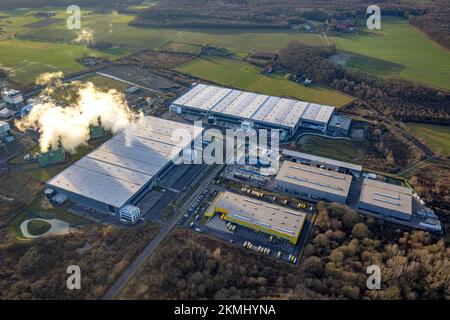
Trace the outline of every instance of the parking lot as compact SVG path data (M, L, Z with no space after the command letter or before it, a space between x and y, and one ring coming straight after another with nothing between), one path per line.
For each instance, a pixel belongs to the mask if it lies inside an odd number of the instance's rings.
M213 188L205 188L190 205L178 223L192 229L197 232L202 232L227 242L232 243L246 249L294 264L298 264L302 249L310 231L316 213L308 207L304 208L308 210L306 220L297 243L294 245L287 240L278 238L262 232L239 225L221 220L219 215L215 215L209 219L204 216L204 213L220 191Z

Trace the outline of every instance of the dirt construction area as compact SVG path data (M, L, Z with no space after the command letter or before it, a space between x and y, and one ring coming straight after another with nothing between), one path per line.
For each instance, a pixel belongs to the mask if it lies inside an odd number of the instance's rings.
M158 75L152 73L145 69L134 66L112 66L99 70L99 74L113 77L120 81L120 80L125 81L131 84L136 84L145 88L152 89L150 90L166 91L172 88L175 88L179 86L178 84L170 80Z

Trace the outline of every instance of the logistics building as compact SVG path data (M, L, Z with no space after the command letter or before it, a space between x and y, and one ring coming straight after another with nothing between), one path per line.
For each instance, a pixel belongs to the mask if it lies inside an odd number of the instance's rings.
M275 236L279 238L289 240L291 243L296 244L305 223L306 213L301 212L244 196L226 191L220 193L211 204L205 214L210 217L217 213L221 215L223 219L243 226Z
M352 120L351 118L336 114L334 114L331 118L331 119L328 126L328 131L338 136L344 136L348 135L350 128Z
M317 104L296 100L265 95L221 87L202 84L196 84L188 91L173 102L170 107L170 110L177 113L192 113L207 116L209 120L214 119L237 123L243 125L247 129L249 127L275 129L279 129L283 130L285 136L292 136L298 128L300 126L323 131L326 131L328 123L336 107Z
M282 157L291 161L300 163L316 167L324 168L329 170L333 170L339 172L347 174L351 174L355 176L360 176L362 170L362 166L360 165L345 162L322 157L300 152L287 149L282 149Z
M412 190L408 188L375 180L365 178L363 180L360 198L358 204L358 208L382 215L409 221L412 217Z
M73 201L101 211L118 214L123 206L128 204L135 205L173 166L176 159L183 155L183 148L189 149L193 142L184 142L173 141L172 132L179 128L191 133L193 140L201 138L202 128L153 117L146 117L145 121L137 125L127 132L120 132L47 182L48 186L65 195Z
M284 161L279 170L275 178L275 188L281 191L300 196L318 200L321 199L333 202L346 203L352 179L353 176L337 172L288 161Z

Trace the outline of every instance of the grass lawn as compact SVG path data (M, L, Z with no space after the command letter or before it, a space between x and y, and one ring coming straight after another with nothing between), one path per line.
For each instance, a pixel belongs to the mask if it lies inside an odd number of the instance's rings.
M431 167L441 167L445 169L446 170L450 170L450 160L438 159L434 158L432 159L428 159L423 161L419 163L415 166L401 175L401 177L408 180L419 172L426 172Z
M436 153L446 157L450 156L450 126L443 126L426 124L414 123L407 123L407 126L411 131L418 139L424 143Z
M352 98L335 91L320 87L306 87L300 84L284 79L282 75L277 75L267 76L263 75L257 67L239 60L214 57L209 58L200 58L189 61L177 67L178 71L221 84L255 92L278 96L286 96L298 99L340 107L351 102Z
M42 189L43 185L41 181L37 180L32 177L21 172L15 171L10 171L10 172L3 174L0 179L0 193L16 200L27 204L32 202L35 194L36 194Z
M361 55L354 53L347 52L340 50L337 54L331 57L332 61L346 67L358 69L364 72L377 75L383 77L398 76L405 67L403 65L383 60Z
M428 85L444 88L450 90L450 52L442 48L430 40L423 34L410 25L406 19L390 17L383 17L381 23L381 30L376 30L358 35L347 35L331 37L330 39L337 45L337 49L349 52L359 54L347 63L351 66L358 67L365 71L369 71L383 76L386 72L382 67L378 73L375 66L372 59L383 60L388 63L404 67L396 67L393 72L406 79L419 82ZM364 56L370 58L365 61Z
M41 18L33 16L33 13L41 11L54 12L57 14L50 18L62 19L66 19L68 15L67 14L65 9L50 7L44 7L39 9L33 8L35 9L17 10L0 11L0 16L5 18L0 19L0 27L2 31L0 34L0 39L4 39L21 33L30 30L28 24L46 20L46 18ZM41 28L37 28L38 31Z
M198 45L186 43L174 41L172 41L162 48L165 50L173 52L174 52L195 53L199 51L201 47L202 46Z
M254 29L245 30L235 29L199 29L197 30L186 30L178 32L174 40L181 42L193 44L202 45L206 43L212 45L239 51L250 51L255 50L277 52L288 43L294 41L300 41L306 44L320 46L326 45L323 39L317 34L305 33L297 31L287 30L264 29L260 30Z
M88 146L82 146L78 148L77 153L70 155L66 154L66 161L62 163L50 165L46 167L41 167L39 163L35 162L30 163L23 160L24 154L28 153L32 154L39 151L39 147L33 148L13 158L9 162L9 164L21 165L21 170L23 174L40 181L45 182L47 181L84 156L98 146L103 143L112 136L108 134L101 138L94 139L90 141Z
M50 223L40 220L31 220L33 221L29 221L27 227L27 231L33 236L38 236L43 234L48 231L51 227Z
M323 137L309 135L307 136L303 136L298 142L298 147L299 151L312 154L319 156L352 163L356 163L358 164L362 163L365 153L362 145L352 141L331 139Z
M112 89L116 89L118 91L122 91L129 87L129 84L124 83L113 79L98 75L93 75L83 79L83 82L91 82L96 86L104 90Z
M28 217L26 212L21 212L15 216L10 225L10 230L13 235L19 240L31 240L29 239L24 237L24 236L22 233L20 226L23 221L27 219L27 217Z
M47 72L62 71L66 73L76 72L84 69L85 67L75 61L85 56L101 56L114 59L114 55L89 49L84 46L80 45L44 42L26 41L16 39L0 40L0 66L9 70L12 78L23 83L32 83L40 73Z

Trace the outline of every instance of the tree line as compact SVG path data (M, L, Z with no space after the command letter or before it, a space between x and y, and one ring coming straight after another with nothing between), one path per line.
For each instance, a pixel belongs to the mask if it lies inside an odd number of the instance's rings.
M305 245L303 258L298 266L292 266L216 239L184 229L176 229L144 265L142 269L132 280L119 297L125 299L446 299L450 299L449 262L450 250L442 239L436 238L424 231L410 231L374 218L362 216L344 205L319 203L316 223L310 239ZM381 270L381 290L371 290L366 287L367 269L371 265L378 265Z
M77 0L75 4L73 0L2 0L1 4L0 9L4 10L8 10L20 8L40 8L48 6L60 7L66 7L70 5L76 4L81 7L87 7L91 8L96 7L112 8L116 8L133 4L138 4L142 2L138 0Z
M374 105L386 115L404 121L424 122L438 124L450 124L450 93L441 90L422 86L400 78L383 79L354 69L346 68L332 62L328 59L337 52L334 47L326 48L308 46L298 42L292 42L280 51L279 55L282 66L298 75L309 78L361 99Z

